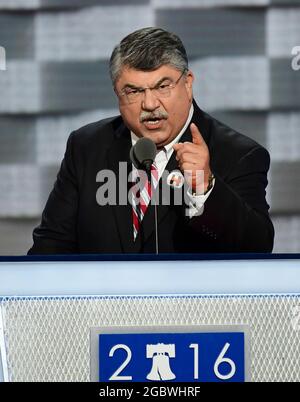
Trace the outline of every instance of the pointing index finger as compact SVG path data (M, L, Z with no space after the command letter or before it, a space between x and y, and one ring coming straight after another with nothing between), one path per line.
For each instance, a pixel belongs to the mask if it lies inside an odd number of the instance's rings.
M205 142L197 126L193 123L191 123L190 127L192 138L193 143L199 145L203 145Z

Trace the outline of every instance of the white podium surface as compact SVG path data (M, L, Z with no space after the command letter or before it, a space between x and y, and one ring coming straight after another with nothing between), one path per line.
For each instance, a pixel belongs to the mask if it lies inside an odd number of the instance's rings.
M187 321L195 325L200 319L202 324L231 324L239 321L248 323L257 338L257 357L264 354L264 348L259 339L265 338L275 343L284 327L287 338L286 343L296 342L288 351L282 352L285 359L299 361L300 354L299 329L291 328L292 310L298 307L300 317L300 260L296 258L279 259L221 260L112 261L0 261L0 308L5 309L5 317L23 316L19 303L28 302L24 315L27 326L31 315L37 313L31 301L42 300L38 315L49 313L45 308L48 301L62 303L61 307L53 306L54 310L49 310L53 317L65 314L89 314L85 326L92 325L93 318L87 308L95 311L97 318L95 322L104 321L109 325L120 325L123 321L123 311L132 310L130 319L124 321L123 326L138 322L144 325L140 312L140 302L145 310L145 322L155 324L157 318L160 324L176 324L177 310L180 325ZM254 379L258 380L268 369L275 370L279 364L275 355L254 374ZM291 367L286 375L275 372L267 378L280 380L290 376L295 380L299 371L298 364L293 372ZM68 378L60 377L54 380L85 380L89 377L74 377L70 374ZM0 345L3 352L4 337L0 327ZM17 308L12 311L10 302L17 303ZM277 350L285 350L285 345L276 345ZM174 322L166 316L168 307ZM108 306L108 314L100 312L104 307ZM10 341L10 345L18 348L20 344ZM49 328L42 330L48 332L56 325L50 324ZM68 305L67 310L63 310L64 299ZM53 338L59 337L59 331L52 334ZM264 334L264 327L268 328L268 335ZM16 379L22 380L22 376L15 375ZM85 361L86 357L84 354L79 358ZM57 325L63 325L63 317ZM4 380L8 379L9 374L5 373ZM14 333L13 325L8 332ZM83 305L74 304L74 299ZM4 379L0 368L0 379ZM80 327L78 331L83 333L84 329ZM182 306L176 304L179 299ZM13 356L17 362L19 356ZM32 340L37 336L33 333ZM80 371L85 371L85 365ZM67 330L62 327L61 332Z
M56 262L58 261L40 262L0 262L0 296L73 295L144 295L167 294L246 294L287 293L300 293L300 259L263 259L261 260L242 260L150 261L76 261Z

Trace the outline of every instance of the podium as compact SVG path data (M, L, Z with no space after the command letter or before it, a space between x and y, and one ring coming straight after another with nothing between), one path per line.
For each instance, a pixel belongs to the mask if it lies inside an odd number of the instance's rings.
M0 377L5 381L90 381L90 329L94 327L168 327L233 325L246 326L249 330L249 381L300 381L300 255L256 255L214 255L112 256L0 257L0 341L2 370Z

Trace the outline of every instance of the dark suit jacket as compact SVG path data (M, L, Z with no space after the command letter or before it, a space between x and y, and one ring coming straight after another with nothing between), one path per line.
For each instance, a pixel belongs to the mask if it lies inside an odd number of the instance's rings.
M96 200L96 193L102 183L96 181L97 173L103 169L110 169L117 174L117 188L128 190L126 179L119 180L119 161L127 162L128 172L132 169L129 154L131 146L131 137L120 116L90 124L72 133L69 137L65 154L53 189L43 212L41 224L33 231L34 243L28 254L95 253L155 253L154 206L150 205L145 215L140 232L134 243L133 238L131 205L110 205L100 206ZM175 205L171 196L171 205L158 205L158 215L159 251L163 253L242 252L272 252L274 232L268 213L269 207L265 199L265 191L270 160L268 152L257 143L227 127L199 109L194 102L195 111L192 120L199 128L208 146L211 160L211 168L215 176L215 185L204 206L204 213L191 219L185 215L185 206ZM178 167L174 152L166 168L170 172ZM181 141L192 141L190 129L183 134ZM166 185L161 179L160 186ZM171 190L173 197L175 191L183 190Z

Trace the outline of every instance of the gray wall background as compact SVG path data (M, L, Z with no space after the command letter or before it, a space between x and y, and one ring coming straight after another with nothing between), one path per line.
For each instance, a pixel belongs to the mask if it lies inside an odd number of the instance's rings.
M118 113L117 104L108 75L108 60L114 45L129 32L144 26L160 26L179 34L187 48L191 67L196 76L195 97L201 107L234 128L257 140L269 150L273 162L269 177L268 199L276 231L275 252L300 252L300 72L291 68L291 49L300 44L300 0L139 0L60 0L0 0L0 45L7 49L7 71L0 71L0 255L22 255L30 248L32 228L39 222L41 212L53 184L62 158L69 133L82 125Z

